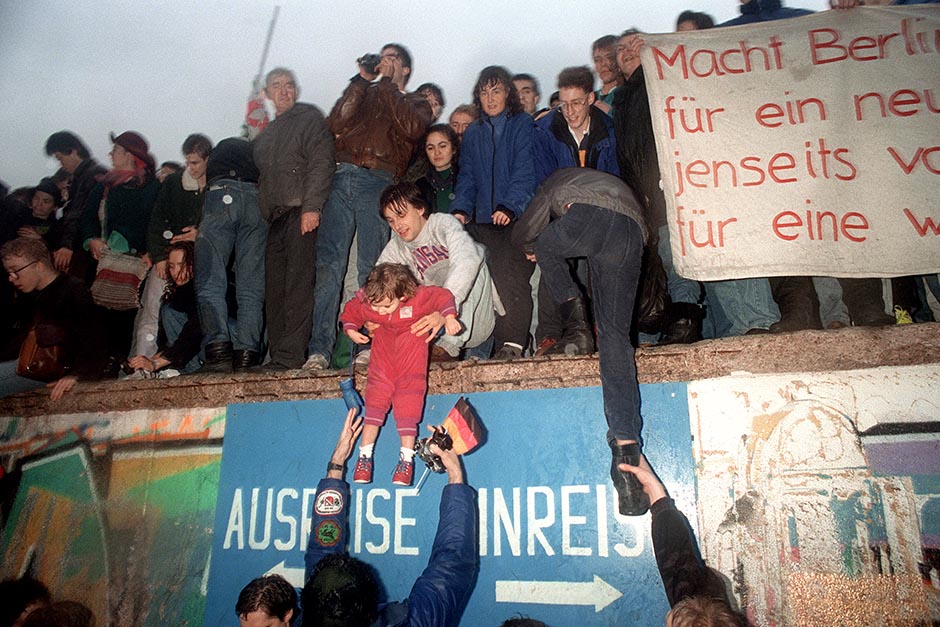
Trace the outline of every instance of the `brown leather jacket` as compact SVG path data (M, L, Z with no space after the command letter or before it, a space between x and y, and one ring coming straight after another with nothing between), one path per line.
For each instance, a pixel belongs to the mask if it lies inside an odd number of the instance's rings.
M414 149L423 136L432 119L431 109L424 97L417 94L402 94L387 76L376 83L370 83L357 75L351 82L333 108L328 119L328 126L335 136L335 154L337 162L347 162L361 167L387 171L398 177L404 174Z

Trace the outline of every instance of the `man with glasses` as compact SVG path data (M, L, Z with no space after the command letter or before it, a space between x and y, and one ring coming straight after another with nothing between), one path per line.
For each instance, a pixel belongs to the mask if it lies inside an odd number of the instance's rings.
M78 279L55 270L50 252L41 239L20 237L0 246L0 257L6 277L19 292L32 298L33 309L30 320L24 320L24 332L31 326L35 329L37 344L42 347L60 346L66 364L70 366L69 374L47 384L51 391L51 400L58 400L73 388L79 380L93 380L101 377L107 357L106 343L100 311L94 304L88 288ZM0 397L40 387L42 383L16 375L17 361L0 363Z
M331 192L322 213L317 248L317 277L314 298L313 326L305 369L323 369L328 367L336 338L340 300L352 241L356 238L357 285L362 285L389 238L389 227L378 211L379 196L386 187L404 174L415 147L422 138L432 118L431 106L422 94L406 94L404 90L412 72L411 54L400 44L390 43L383 47L377 64L373 55L367 55L358 60L358 71L330 113L328 124L335 137L336 171Z
M535 162L537 182L541 183L558 169L572 167L596 169L620 177L613 125L612 119L595 106L594 76L590 69L584 66L564 68L558 76L559 106L536 122ZM584 297L565 309L564 316L546 288L544 278L539 281L536 339L536 356L551 354L589 354L593 352L593 341ZM583 291L587 283L586 269L583 263L572 260L570 265Z

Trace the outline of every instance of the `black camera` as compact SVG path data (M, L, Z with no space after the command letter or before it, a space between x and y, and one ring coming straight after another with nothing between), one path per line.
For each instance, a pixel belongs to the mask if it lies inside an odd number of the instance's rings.
M361 66L368 72L374 75L381 60L381 55L373 53L367 53L357 59L357 63Z
M451 437L442 427L438 427L432 436L416 440L415 450L418 457L426 464L428 468L437 473L441 473L445 472L445 468L440 457L431 452L430 445L435 444L442 450L449 450L453 448L453 441Z

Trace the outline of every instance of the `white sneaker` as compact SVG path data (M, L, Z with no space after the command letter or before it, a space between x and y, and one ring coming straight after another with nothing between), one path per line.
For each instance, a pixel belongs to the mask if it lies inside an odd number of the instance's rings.
M313 354L306 360L301 369L308 370L325 370L329 368L329 362L326 357L320 354Z
M368 365L370 361L371 355L371 349L365 349L357 354L354 361L355 365Z

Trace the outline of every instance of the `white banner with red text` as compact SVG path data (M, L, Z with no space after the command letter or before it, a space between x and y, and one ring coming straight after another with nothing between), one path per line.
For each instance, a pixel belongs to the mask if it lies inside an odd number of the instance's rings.
M809 16L754 25L661 35L645 35L641 56L650 102L675 267L681 276L701 280L790 275L818 275L848 277L887 277L940 272L940 6L927 5L914 7L871 7L818 13Z

